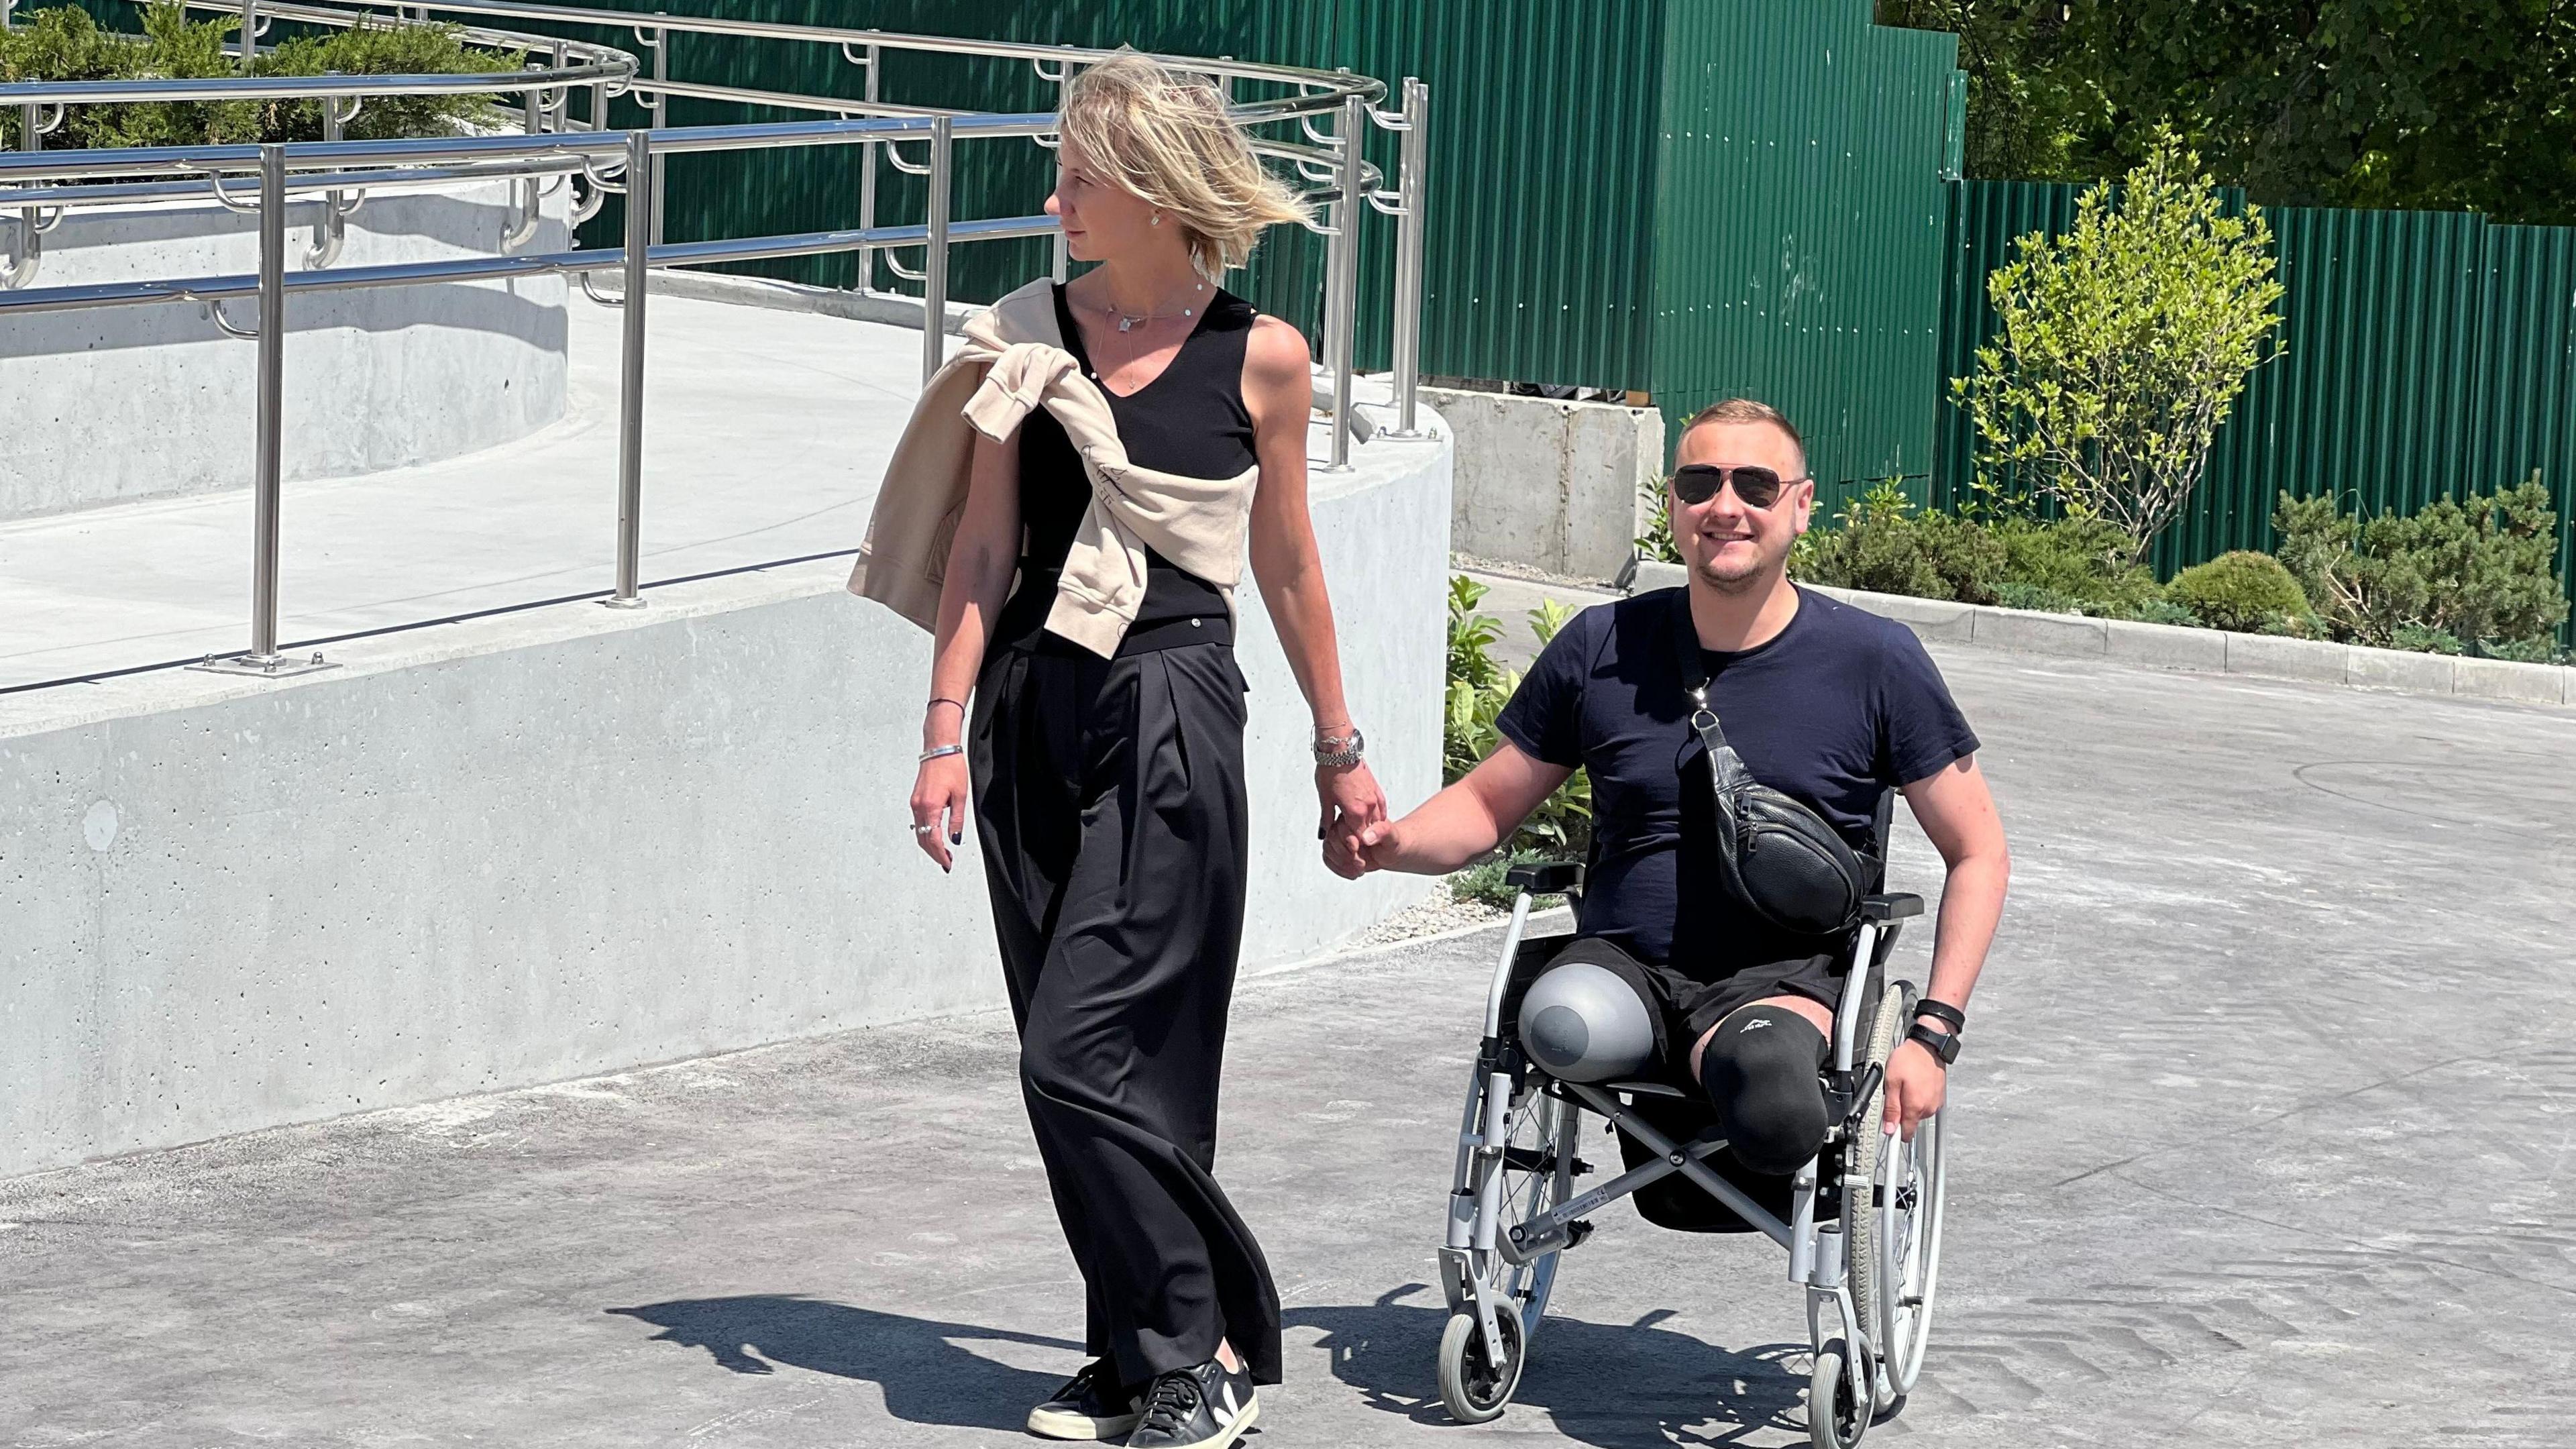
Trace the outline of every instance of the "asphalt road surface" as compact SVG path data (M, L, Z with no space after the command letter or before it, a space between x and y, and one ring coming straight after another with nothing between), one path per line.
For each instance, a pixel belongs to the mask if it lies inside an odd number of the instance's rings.
M1945 1291L1923 1387L1874 1441L1967 1446L2297 1444L2515 1449L2576 1444L2576 952L2576 715L1979 653L1938 655L1978 728L2016 850L2015 891L1958 1067ZM1021 1415L1079 1361L1080 1299L1018 1105L1008 1021L986 1016L862 1032L523 1093L442 1103L0 1183L0 1444L27 1445L965 1446L1022 1444ZM1803 1442L1801 1301L1767 1242L1662 1234L1617 1206L1566 1264L1516 1407L1483 1429L1446 1425L1432 1381L1442 1310L1433 1263L1457 1111L1496 931L1341 958L1245 983L1232 1032L1220 1174L1268 1246L1288 1308L1288 1383L1265 1392L1260 1447L1523 1442L1626 1447ZM1909 835L1896 883L1932 893L1929 853Z

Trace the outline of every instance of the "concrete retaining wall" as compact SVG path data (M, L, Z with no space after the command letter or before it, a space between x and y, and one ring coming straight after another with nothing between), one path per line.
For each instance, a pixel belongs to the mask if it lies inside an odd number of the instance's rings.
M298 296L291 303L285 371L285 475L290 481L357 474L429 462L505 443L558 419L565 410L567 280L559 276ZM0 519L249 485L254 462L255 344L224 336L196 303L14 315L0 325ZM48 236L34 288L256 273L258 221L208 202L74 211ZM348 221L340 268L498 254L511 186L486 182L449 191L371 196ZM545 220L522 251L559 251L570 245L564 191L543 202ZM290 208L289 272L300 272L323 213L318 200ZM240 326L257 323L256 302L232 302L227 313Z
M926 635L842 591L846 559L659 589L636 614L578 604L334 646L342 669L281 683L172 672L0 699L0 1176L217 1135L1000 1003L987 903L974 853L948 878L916 852L906 818L929 655ZM1437 788L1450 454L1441 443L1377 444L1361 476L1317 480L1313 514L1336 604L1349 695L1391 799L1407 806ZM1305 958L1421 896L1419 877L1340 882L1318 863L1306 713L1254 592L1247 587L1242 658L1251 683L1254 836L1247 966Z
M1639 487L1663 474L1664 428L1659 410L1424 387L1421 398L1438 409L1455 433L1459 464L1452 517L1453 545L1460 553L1575 578L1612 580L1635 551Z

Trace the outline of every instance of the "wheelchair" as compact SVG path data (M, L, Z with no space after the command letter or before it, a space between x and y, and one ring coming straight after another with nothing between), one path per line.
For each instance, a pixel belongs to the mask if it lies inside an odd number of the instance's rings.
M1823 1079L1830 1125L1824 1148L1786 1181L1756 1178L1731 1162L1707 1101L1666 1063L1671 1080L1568 1081L1545 1072L1518 1039L1519 1002L1572 936L1527 937L1532 894L1564 893L1578 905L1582 867L1565 862L1514 867L1506 881L1518 891L1492 983L1460 1134L1440 1272L1450 1314L1439 1345L1438 1384L1445 1407L1461 1423L1495 1420L1514 1396L1563 1257L1592 1233L1587 1215L1633 1194L1642 1215L1685 1231L1762 1233L1789 1251L1789 1280L1806 1288L1810 1344L1809 1431L1816 1449L1845 1449L1899 1410L1921 1372L1937 1287L1944 1195L1946 1110L1923 1121L1911 1142L1881 1133L1884 1072L1914 1013L1916 985L1886 978L1886 963L1904 922L1923 912L1919 895L1871 894L1844 943L1842 995ZM1576 1154L1586 1112L1602 1116L1618 1136L1628 1170L1584 1191L1576 1181L1594 1170Z

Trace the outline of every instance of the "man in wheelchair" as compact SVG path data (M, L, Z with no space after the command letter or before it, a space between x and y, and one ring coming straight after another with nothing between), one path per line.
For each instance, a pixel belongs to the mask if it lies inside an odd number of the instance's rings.
M1628 986L1646 1009L1627 1024L1645 1065L1628 1073L1702 1095L1735 1166L1781 1185L1815 1159L1837 1123L1826 1096L1844 986L1874 983L1900 898L1877 897L1888 791L1900 791L1946 866L1929 982L1859 1096L1884 1085L1880 1131L1907 1138L1942 1106L1969 1000L2002 908L2009 870L2007 844L1975 755L1979 743L1922 646L1904 626L1797 587L1786 576L1792 542L1809 527L1814 494L1799 434L1775 409L1737 399L1706 408L1683 431L1667 501L1688 584L1584 610L1552 639L1498 720L1502 743L1471 772L1404 817L1361 829L1344 845L1343 869L1447 873L1494 849L1579 766L1591 774L1595 837L1581 878L1576 935L1551 961L1589 966ZM1592 972L1549 970L1542 988L1514 979L1512 996L1570 981L1565 1041L1523 1003L1518 1046L1560 1080L1601 1083L1600 1058L1619 1056L1623 997ZM1821 916L1780 907L1760 876L1778 877L1795 860L1850 881L1851 895ZM1646 1098L1575 1086L1565 1100L1637 1108ZM1517 871L1523 883L1564 890L1572 871ZM1706 1166L1683 1151L1670 1169L1706 1183ZM1764 828L1803 815L1806 838ZM1846 1026L1841 1067L1857 1067Z

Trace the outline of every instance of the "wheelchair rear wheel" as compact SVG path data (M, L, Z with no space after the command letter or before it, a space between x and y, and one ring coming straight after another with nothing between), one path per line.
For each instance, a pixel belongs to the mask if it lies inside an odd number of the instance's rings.
M1945 1186L1945 1111L1922 1120L1912 1141L1894 1143L1880 1201L1879 1264L1877 1274L1880 1308L1877 1330L1895 1397L1901 1398L1913 1389L1922 1368L1937 1283Z
M1843 1240L1847 1254L1846 1272L1855 1314L1865 1333L1879 1340L1872 1346L1883 1356L1890 1351L1885 1329L1891 1293L1899 1290L1886 1274L1886 1219L1879 1210L1881 1192L1899 1192L1903 1183L1890 1184L1887 1169L1906 1154L1891 1152L1879 1125L1885 1102L1883 1071L1902 1037L1912 1005L1912 988L1903 982L1893 982L1882 993L1856 1068L1865 1073L1874 1065L1881 1073L1880 1083L1858 1107L1852 1139L1846 1143L1842 1189ZM1887 1410L1903 1388L1871 1407Z

